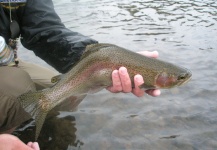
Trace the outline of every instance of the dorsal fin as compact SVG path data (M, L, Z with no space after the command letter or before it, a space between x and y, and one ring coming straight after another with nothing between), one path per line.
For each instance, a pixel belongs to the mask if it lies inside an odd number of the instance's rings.
M87 46L81 57L81 59L85 58L88 54L89 56L89 53L93 53L91 52L99 50L102 48L113 46L113 44L101 43L99 44L92 44Z

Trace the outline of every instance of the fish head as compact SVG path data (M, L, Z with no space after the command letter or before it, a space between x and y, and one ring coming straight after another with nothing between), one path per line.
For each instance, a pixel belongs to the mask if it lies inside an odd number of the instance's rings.
M158 88L171 88L173 87L182 85L186 83L191 79L192 73L187 69L179 67L177 68L178 67L171 69L166 69L158 74L155 78L155 87Z

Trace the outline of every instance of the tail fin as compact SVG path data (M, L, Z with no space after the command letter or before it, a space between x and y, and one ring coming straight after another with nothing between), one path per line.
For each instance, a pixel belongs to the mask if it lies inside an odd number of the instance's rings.
M36 141L39 135L43 125L46 117L48 113L49 112L43 112L43 110L39 110L41 109L37 110L36 114L37 113L35 120L36 126L35 141Z
M38 108L38 104L41 96L40 97L41 93L40 91L38 92L30 92L23 94L22 95L18 97L18 100L23 108L24 108L26 112L30 113L32 117L34 117L35 112Z
M36 129L35 139L36 141L39 135L44 122L47 114L49 110L49 101L46 100L44 96L43 91L39 91L37 92L31 92L23 94L22 95L18 97L19 102L20 100L21 105L25 110L27 112L35 119Z

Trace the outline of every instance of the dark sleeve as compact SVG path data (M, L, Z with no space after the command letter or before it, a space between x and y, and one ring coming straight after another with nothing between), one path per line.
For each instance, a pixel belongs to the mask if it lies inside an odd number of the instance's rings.
M65 27L56 13L53 5L52 0L28 0L22 17L21 24L21 34L22 38L21 41L24 46L28 49L33 50L35 54L44 60L60 72L63 73L67 72L75 62L77 62L82 54L86 46L90 44L97 43L97 41L73 31L70 30Z

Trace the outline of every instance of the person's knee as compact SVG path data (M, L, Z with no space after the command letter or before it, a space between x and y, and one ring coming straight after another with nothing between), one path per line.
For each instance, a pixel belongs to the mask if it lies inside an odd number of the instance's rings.
M22 94L31 90L31 91L35 91L35 86L28 73L21 69L16 67L0 67L0 72L1 76L0 81L0 90L6 92L4 93L15 97L16 97Z
M17 126L18 126L25 121L27 121L31 116L24 110L19 101L17 101L17 97L27 92L31 91L35 91L35 86L27 72L26 72L19 68L15 67L0 67L0 76L1 74L0 83L0 104L1 102L0 108L0 112L1 116L0 117L0 132L3 133L11 133L12 131L11 129Z

